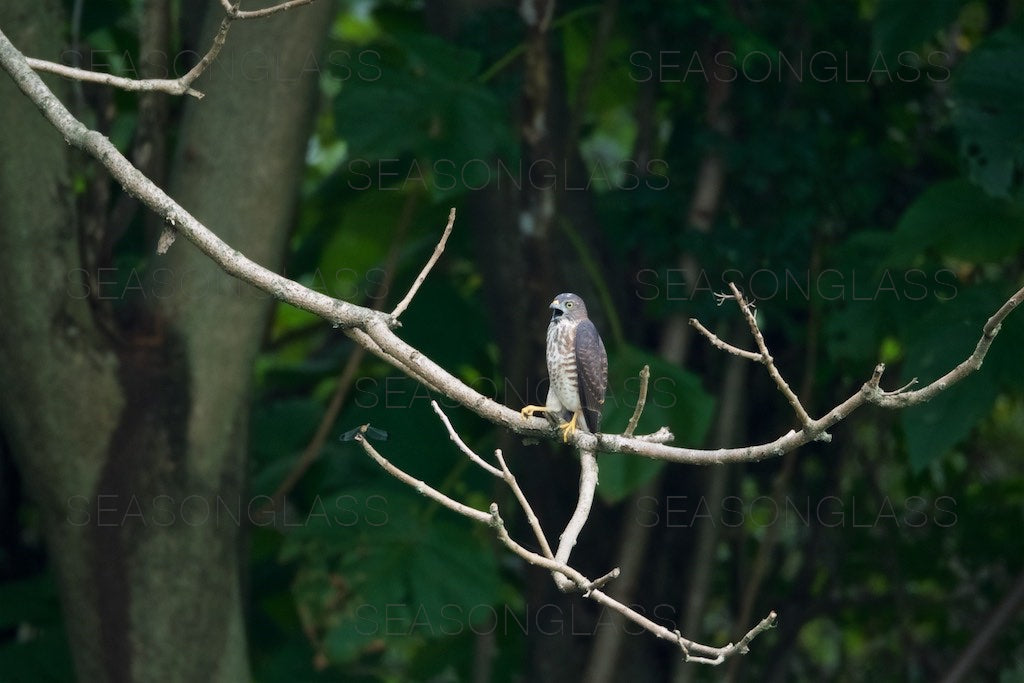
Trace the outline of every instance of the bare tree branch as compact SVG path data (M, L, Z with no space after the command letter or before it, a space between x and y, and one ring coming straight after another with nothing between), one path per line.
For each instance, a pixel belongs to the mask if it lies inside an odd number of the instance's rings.
M390 474L423 495L451 510L475 521L487 524L494 529L498 538L509 550L529 563L547 570L567 581L585 597L617 612L658 637L676 643L687 661L716 665L735 655L747 652L749 641L775 624L776 614L772 612L746 634L739 642L716 648L684 638L679 632L670 630L607 595L600 588L618 575L618 570L614 570L593 582L566 562L530 551L511 538L501 517L496 503L491 503L488 514L458 502L397 467L381 455L360 433L356 438L368 455Z
M677 631L672 631L650 620L638 612L615 600L599 589L598 582L590 581L578 571L569 566L531 552L520 546L510 538L498 513L496 504L492 503L491 508L493 519L491 526L496 529L499 539L512 551L530 563L564 575L575 583L583 593L584 597L591 599L605 607L613 610L660 638L677 644L687 661L716 665L722 663L731 655L747 653L749 642L756 636L775 625L777 614L773 611L754 627L736 644L731 643L721 647L708 646L685 638Z
M744 350L723 341L695 319L690 319L690 325L694 327L711 342L713 346L729 353L764 365L778 388L793 408L803 426L807 428L811 425L812 421L796 395L791 389L774 364L774 360L770 354L752 311L752 304L746 301L742 294L734 283L730 282L729 286L733 296L717 295L722 300L729 298L734 298L747 322L759 351L758 353Z
M431 401L431 405L433 409L443 423L448 433L450 438L463 453L467 455L472 461L486 471L499 478L504 478L503 471L484 461L481 457L468 447L454 429L448 417L441 409L439 405L436 401Z
M26 58L26 62L33 70L55 74L74 80L107 85L128 91L143 92L162 92L173 95L189 95L198 99L204 97L203 93L191 87L192 83L213 63L224 45L232 21L266 17L300 5L309 4L315 0L294 0L260 10L242 11L238 9L239 3L232 4L226 0L220 0L226 14L209 50L189 72L176 79L134 79L73 67L35 58Z
M396 357L383 350L367 333L356 327L344 330L346 334L362 347L369 351L388 364L405 373L412 378L419 381L432 390L440 392L436 385L428 378L406 363L403 358Z
M623 432L624 436L631 437L633 434L644 409L646 403L650 376L650 370L649 365L644 365L640 372L640 384L637 401L634 412L629 421L626 428Z
M180 79L133 79L69 66L36 58L25 58L28 65L36 71L51 73L75 80L112 86L123 90L140 92L157 91L175 95L189 95L198 99L204 97L203 93L188 86Z
M500 449L496 449L495 454L501 466L503 477L515 495L523 510L528 522L533 530L545 557L554 558L551 548L539 524L539 520L514 476L508 467Z
M262 18L303 5L310 4L316 0L291 0L269 7L257 10L243 11L238 9L240 2L232 3L227 0L221 0L221 4L228 16L234 19L247 19Z
M68 142L98 159L126 190L167 221L226 272L280 300L317 315L340 328L375 355L453 399L485 419L522 435L553 438L548 422L538 417L523 418L519 413L473 390L392 332L397 322L391 315L329 297L262 267L225 243L134 167L105 136L86 127L68 111L26 63L25 58L0 30L0 65ZM582 450L629 453L668 461L707 465L724 462L755 461L778 456L814 440L829 441L827 430L866 403L892 408L923 402L978 369L1004 318L1024 300L1023 287L991 317L973 354L950 373L924 388L913 392L885 393L877 385L885 366L879 364L873 377L856 393L818 419L813 420L799 432L791 431L771 442L742 448L703 450L664 445L671 435L667 430L632 437L604 434L593 435L579 430L572 437L574 446Z
M415 280L409 291L394 309L391 314L392 319L397 320L406 309L432 268L443 252L448 238L452 231L456 214L456 210L453 206L450 211L446 227L430 258L421 271Z
M983 333L971 355L948 373L923 388L912 391L905 391L905 388L890 392L884 392L872 402L880 406L890 408L902 408L927 401L967 376L981 368L983 360L993 340L999 332L1006 317L1024 301L1024 287L1011 297L991 316L983 327ZM916 378L911 383L906 386L916 383Z
M218 56L226 41L227 34L234 19L230 14L224 17L218 30L208 51L199 61L195 66L179 79L187 87L196 80L213 62Z
M495 449L495 455L500 465L500 470L486 463L481 457L466 446L464 442L455 431L449 420L436 401L432 401L431 405L444 424L453 442L474 462L493 475L504 480L513 492L521 506L534 533L545 557L555 559L551 549L537 517L516 479L508 467L500 449Z
M715 347L726 352L746 359L755 362L761 362L761 354L741 349L722 340L716 335L709 330L695 318L690 318L688 323L700 332Z
M598 468L596 458L593 450L579 449L579 456L581 469L577 504L573 514L559 538L559 544L555 556L556 560L567 564L572 551L577 542L579 536L589 517L598 481ZM562 592L567 592L577 588L573 583L560 580L556 575L556 583Z
M751 333L760 352L760 361L766 368L779 389L793 408L803 426L807 427L812 421L797 397L776 367L773 359L768 350L762 334L751 309L753 304L746 302L741 292L734 283L730 281L729 286L735 299L748 323Z
M357 434L355 440L360 443L366 453L372 458L389 474L412 488L417 492L433 500L443 506L459 514L481 523L490 525L492 521L491 514L481 511L457 501L409 474L394 465L379 453L362 434ZM364 425L364 430L369 425Z

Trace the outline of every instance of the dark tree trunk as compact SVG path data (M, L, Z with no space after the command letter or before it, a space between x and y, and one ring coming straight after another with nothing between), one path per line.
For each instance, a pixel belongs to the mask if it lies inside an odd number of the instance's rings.
M79 276L90 264L81 258L68 146L5 76L0 79L0 224L0 383L3 387L0 423L30 495L40 510L60 589L77 675L82 681L241 681L250 679L243 621L241 575L244 559L246 440L251 367L271 310L269 298L223 275L191 245L180 239L165 257L153 256L129 302L117 292L90 290ZM186 103L170 193L234 247L267 266L278 264L293 212L316 93L316 56L333 8L324 2L264 20L235 23L215 69L196 84L208 97ZM49 1L0 7L0 26L26 54L59 61L63 23L58 3ZM118 298L113 306L96 306L97 294ZM210 16L204 34L211 37L221 17Z

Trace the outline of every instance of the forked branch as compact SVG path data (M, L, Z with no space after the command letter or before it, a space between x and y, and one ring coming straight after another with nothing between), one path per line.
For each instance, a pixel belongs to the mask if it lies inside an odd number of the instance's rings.
M811 427L813 421L803 407L799 399L779 372L769 351L753 312L753 304L747 301L734 283L729 282L732 296L718 295L721 301L731 298L736 301L747 322L758 349L757 353L744 350L723 341L711 332L696 319L690 319L690 324L709 340L714 346L734 355L763 364L777 387L793 408L803 428Z
M127 91L162 92L173 95L187 95L200 99L205 95L190 86L215 61L226 41L227 34L232 23L236 20L263 18L300 5L309 4L315 0L293 0L259 10L245 11L240 10L238 1L233 4L225 0L221 0L225 15L209 49L194 67L181 77L174 79L135 79L74 67L36 58L25 58L28 65L36 71L51 73L75 80L106 85Z
M740 641L720 647L709 646L683 637L678 631L671 630L650 620L635 610L604 593L601 588L619 575L618 568L595 580L591 580L568 564L567 559L552 555L550 547L531 507L500 453L495 451L501 470L490 465L465 445L437 404L433 401L432 406L442 420L451 438L470 459L487 471L504 479L522 506L542 550L542 554L528 550L511 537L495 503L491 503L487 512L465 505L400 469L382 455L360 434L355 437L367 454L391 475L442 506L477 522L486 524L495 530L497 538L509 550L530 564L551 571L561 589L565 585L582 593L583 597L590 599L634 622L657 637L676 643L687 661L716 665L737 654L747 653L750 640L774 625L777 615L773 611L750 630Z

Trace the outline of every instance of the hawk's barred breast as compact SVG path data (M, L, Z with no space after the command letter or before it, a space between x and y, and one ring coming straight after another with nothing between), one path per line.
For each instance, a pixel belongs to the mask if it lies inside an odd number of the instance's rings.
M577 370L575 350L575 334L579 321L559 317L551 322L548 329L546 355L551 389L563 409L574 412L581 408L577 383Z

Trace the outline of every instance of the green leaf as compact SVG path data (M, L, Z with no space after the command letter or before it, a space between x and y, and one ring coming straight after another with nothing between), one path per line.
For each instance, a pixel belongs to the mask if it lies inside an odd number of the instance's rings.
M470 189L480 189L499 177L494 158L515 149L507 124L507 109L492 91L475 80L481 61L478 53L432 36L403 33L385 38L374 46L381 56L381 76L371 81L348 81L335 100L336 133L347 143L351 156L345 166L352 175L350 188L425 189L436 200L446 199Z
M967 162L971 179L994 196L1013 198L1019 202L1024 202L1024 79L1024 71L1017 67L1024 62L1024 36L1011 28L992 37L966 59L956 74L953 90L954 98L953 121L960 136L960 150Z
M954 388L939 395L923 405L911 407L903 411L902 420L910 465L915 473L924 470L932 461L947 455L954 446L968 435L978 421L990 413L998 391L993 377L983 374L975 374L962 381Z
M339 135L347 141L354 156L375 159L393 157L408 151L420 156L431 147L442 154L433 158L466 158L485 154L494 148L495 141L506 134L500 125L504 120L502 109L494 96L473 80L479 67L480 58L477 53L431 36L403 35L380 44L383 71L380 78L372 81L349 81L336 99L336 118Z
M498 580L497 566L493 552L471 531L464 526L434 521L430 526L431 532L425 536L416 553L409 557L408 573L413 603L421 621L425 618L431 626L432 635L443 635L441 629L443 625L457 622L465 624L474 615L486 615L486 608L498 601Z
M326 633L324 640L325 653L332 662L339 663L350 662L358 658L364 649L374 641L387 635L399 635L406 632L409 619L408 607L401 603L392 603L380 606L363 603L356 608L352 614L348 615Z
M651 374L645 408L636 430L636 434L650 433L666 425L675 435L677 444L698 445L702 442L709 427L714 406L714 399L704 391L697 376L652 354L637 348L626 346L612 352L609 357L609 390L601 430L610 433L617 433L625 429L634 410L640 386L639 372L645 364L649 366ZM613 502L620 500L654 477L664 465L663 461L616 453L600 455L600 471L598 492L606 501Z
M914 256L932 248L943 256L976 262L985 261L1000 262L1015 255L1024 245L1024 206L989 196L979 187L965 180L955 180L938 183L922 193L906 211L899 222L889 262L905 265L913 262Z
M351 489L333 496L324 496L320 506L327 514L312 517L292 530L282 549L282 557L297 562L301 570L292 591L308 621L324 628L326 653L335 662L357 659L371 642L382 638L395 648L408 647L408 637L433 638L464 631L473 617L486 617L501 598L499 573L493 547L484 529L434 507L403 487Z
M923 387L954 368L972 352L980 336L983 323L1000 304L998 295L988 289L974 288L961 291L955 299L933 308L918 321L908 326L907 360L903 370L903 382L916 377ZM978 421L990 413L998 392L998 379L993 367L984 367L929 401L902 411L901 418L910 465L915 472L920 472L933 461L944 456L971 431Z

